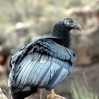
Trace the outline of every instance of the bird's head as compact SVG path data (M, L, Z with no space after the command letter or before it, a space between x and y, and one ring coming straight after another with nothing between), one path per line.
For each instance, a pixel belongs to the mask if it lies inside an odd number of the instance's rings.
M81 31L81 25L76 21L71 18L65 18L61 20L57 23L55 25L53 29L54 32L58 31L56 32L60 31L58 32L67 31L65 30L69 31L73 29L76 29Z
M64 18L66 19L62 19L59 23L60 24L65 28L69 28L70 30L73 29L77 29L81 31L81 25L76 21L71 18Z
M81 30L81 25L76 21L71 18L65 18L61 20L57 23L55 25L52 32L52 36L58 37L60 39L65 43L64 45L68 47L70 44L69 45L70 41L70 30L75 29L82 31Z

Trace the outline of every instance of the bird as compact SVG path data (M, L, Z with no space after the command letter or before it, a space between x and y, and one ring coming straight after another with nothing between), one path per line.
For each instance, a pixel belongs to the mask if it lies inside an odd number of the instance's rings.
M81 30L81 26L78 22L71 18L65 18L63 19L62 19L55 24L53 28L50 36L41 38L30 43L26 45L14 54L11 56L10 63L11 70L9 76L8 82L8 86L10 90L11 96L12 94L13 99L23 99L33 94L37 93L38 95L38 99L42 99L42 90L45 89L49 91L51 92L46 97L51 99L55 97L60 97L58 98L63 99L65 98L55 93L54 88L57 85L63 81L71 72L75 62L76 62L76 57L74 52L70 49L71 41L71 35L70 31L73 29Z

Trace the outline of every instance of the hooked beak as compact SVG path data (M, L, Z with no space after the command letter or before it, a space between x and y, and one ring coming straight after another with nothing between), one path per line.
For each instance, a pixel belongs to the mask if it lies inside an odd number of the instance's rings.
M72 25L71 23L71 28L80 30L81 32L81 26L77 21L73 21Z
M81 25L76 21L70 18L64 18L66 19L62 19L61 22L62 22L67 26L65 27L69 27L71 29L77 29L81 31Z

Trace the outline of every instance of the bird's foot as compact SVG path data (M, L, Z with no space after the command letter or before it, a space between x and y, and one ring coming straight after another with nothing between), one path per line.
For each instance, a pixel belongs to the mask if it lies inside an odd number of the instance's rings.
M49 94L48 96L47 94L47 99L66 99L66 98L56 94Z
M54 89L52 89L50 94L47 95L47 99L66 99L66 98L56 94L53 90Z

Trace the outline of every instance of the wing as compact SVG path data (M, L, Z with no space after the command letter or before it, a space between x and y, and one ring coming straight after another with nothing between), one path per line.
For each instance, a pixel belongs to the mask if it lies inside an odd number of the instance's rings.
M43 87L47 89L52 89L54 87L64 79L71 71L71 69L75 61L75 57L73 52L70 50L64 47L63 47L55 42L54 40L50 39L41 39L37 41L28 45L27 45L22 49L12 56L11 61L12 70L11 70L9 78L9 84L10 88L12 86L20 88L23 88L25 86L34 86Z
M50 37L48 38L40 39L36 41L26 45L20 50L14 54L11 58L10 63L10 67L11 67L16 63L20 63L26 55L30 54L35 52L35 51L43 53L46 53L53 57L57 58L61 60L68 60L72 62L70 63L74 63L76 60L75 54L69 49L65 47L63 47L60 39L54 37Z
M36 52L30 55L27 55L20 63L16 64L17 65L13 68L12 69L10 74L11 74L9 78L10 80L9 84L10 88L11 86L19 88L24 88L24 86L36 86L48 89L52 89L54 87L59 83L69 74L69 70L70 64L68 61L64 61L57 59L45 54L41 55L43 54Z

